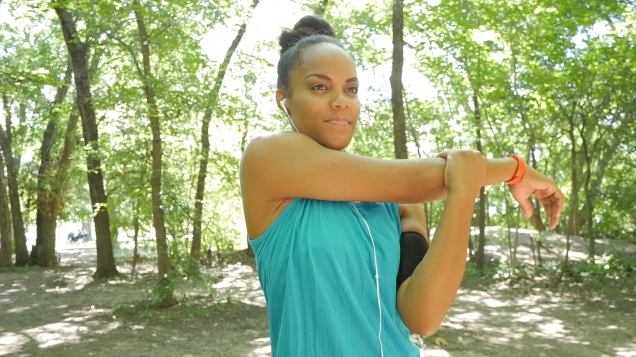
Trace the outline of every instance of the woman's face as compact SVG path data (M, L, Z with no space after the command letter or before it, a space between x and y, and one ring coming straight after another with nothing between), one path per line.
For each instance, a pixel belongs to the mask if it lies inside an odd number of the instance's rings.
M360 104L357 94L359 84L354 62L347 52L334 44L324 43L305 48L301 55L303 63L290 74L290 90L286 93L278 93L287 96L286 105L294 123L300 132L310 137L323 146L336 150L343 150L350 142L357 123L360 111Z

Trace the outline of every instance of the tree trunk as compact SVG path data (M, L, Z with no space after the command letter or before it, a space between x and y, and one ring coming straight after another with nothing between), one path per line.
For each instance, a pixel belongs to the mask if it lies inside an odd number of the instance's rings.
M15 266L24 266L28 264L29 260L29 256L26 244L26 238L20 201L18 182L19 167L16 159L13 154L12 147L11 117L8 99L3 93L3 105L5 113L6 125L7 129L6 133L0 123L0 147L4 156L4 159L7 170L10 208L12 220L13 234L15 245L16 261Z
M407 105L408 101L405 94L403 93L404 102L405 116L405 120L407 128L410 133L412 137L413 143L415 144L417 151L417 156L422 159L422 149L420 143L418 134L413 125L412 118L410 114L409 106Z
M37 225L37 240L36 245L31 253L31 258L32 264L36 264L43 267L48 267L56 265L55 247L56 239L57 218L63 206L63 199L66 189L66 183L68 180L68 173L75 144L75 134L79 118L76 113L71 113L66 129L63 150L60 156L60 160L57 165L57 171L52 180L46 178L52 176L46 171L40 171L44 182L49 181L48 186L39 186L36 221ZM44 169L50 171L50 166ZM38 180L40 184L40 176Z
M575 124L573 118L575 114L573 109L571 115L568 115L569 128L568 132L571 143L571 185L570 208L570 213L568 219L568 225L566 235L566 253L561 265L561 270L557 277L556 282L558 283L561 281L568 266L570 243L570 238L573 233L572 233L576 226L576 220L578 207L579 193L579 189L577 169L577 161L576 140L574 133Z
M65 188L66 177L59 178L54 174L51 159L51 150L54 143L59 119L55 114L57 107L64 102L71 83L72 73L72 68L70 60L65 74L64 84L58 88L55 98L50 109L51 118L44 132L40 154L41 161L38 174L38 191L36 215L36 224L37 236L36 243L31 252L31 264L43 267L49 267L57 264L55 253L57 218L62 200L59 196ZM65 147L60 164L65 161L70 165L70 156L72 152L72 148L68 151L69 134L73 134L77 125L77 115L70 115L65 141ZM75 140L70 140L72 146ZM57 170L62 170L60 165ZM67 132L71 129L71 133Z
M247 144L247 140L249 129L249 125L247 122L243 122L245 123L243 127L242 128L242 136L240 146L241 153L243 153ZM249 235L246 234L245 238L246 242L246 248L245 252L248 257L255 257L254 253L253 248L250 243L250 239Z
M71 15L66 9L56 5L55 10L59 18L62 30L72 62L77 96L77 106L81 115L84 143L87 149L87 174L96 234L97 262L96 271L92 277L97 278L108 278L118 274L114 258L110 229L110 223L101 167L101 162L99 158L99 152L98 133L95 112L93 105L88 70L88 53L89 47L87 43L81 41L78 37L74 21Z
M537 162L534 153L534 149L536 142L535 130L531 122L528 118L525 109L524 99L519 93L517 75L517 58L516 54L517 52L514 48L512 51L512 82L514 98L517 99L519 106L519 114L521 115L521 119L525 129L529 133L528 153L527 157L528 165L536 169ZM531 224L539 231L545 231L545 226L541 218L538 201L534 198L531 198L530 201L533 207L533 211L538 213L533 215L530 219Z
M202 225L202 215L205 192L205 183L207 175L207 168L209 157L210 144L209 139L209 127L213 110L217 104L218 96L228 66L230 61L245 33L248 19L242 25L227 51L224 59L220 66L216 77L214 86L208 97L209 99L209 104L206 108L202 121L201 132L201 154L197 179L197 185L195 195L193 222L193 238L191 248L191 258L195 261L199 261L201 257ZM252 7L252 12L258 4L260 0L253 0Z
M590 185L592 172L591 167L593 158L589 151L587 139L582 131L581 133L583 157L585 162L585 170L583 186L586 193L584 197L585 201L584 206L584 213L586 218L582 224L587 224L587 232L589 244L588 247L588 259L593 262L595 254L595 240L592 232L593 228L592 212L593 206L589 192L591 189Z
M481 186L479 201L479 215L478 213L479 221L479 233L478 244L475 257L478 269L483 271L485 256L484 258L485 240L486 202L485 188ZM482 152L481 131L481 114L477 92L475 91L473 95L474 115L476 124L477 148L478 151Z
M11 232L11 227L10 212L7 191L7 183L4 168L4 159L2 154L0 151L0 267L9 267L12 263L12 256L13 252Z
M168 249L161 190L162 182L162 142L159 116L155 98L155 93L152 85L153 80L150 63L150 51L149 42L139 0L133 0L134 12L138 28L143 60L143 76L144 90L147 102L152 134L152 171L150 183L151 185L151 194L153 210L153 225L155 230L158 261L158 271L162 288L161 300L157 305L161 307L168 307L177 304L170 282L170 274L172 270Z
M593 215L596 201L601 183L603 182L604 174L613 157L616 152L615 148L621 143L622 136L615 133L608 146L609 149L605 150L599 155L594 145L592 150L588 150L586 145L584 145L586 164L586 178L584 186L585 188L585 198L583 210L585 215L584 220L587 225L587 233L589 242L588 251L588 259L594 262L595 252L595 238L593 234ZM595 176L592 180L591 173L591 162L596 156L597 162L594 172ZM589 151L595 153L595 155L590 155Z
M138 252L138 240L140 228L139 215L139 209L140 203L138 198L137 202L133 209L134 213L133 222L134 233L133 237L134 249L133 247L132 268L133 274L135 273L136 269L137 262L139 257Z
M44 132L40 153L41 162L38 173L38 192L36 214L36 243L31 252L31 264L46 267L50 265L55 265L55 254L54 250L56 235L56 225L57 209L51 186L56 184L52 178L51 167L51 157L50 152L54 142L55 133L57 129L57 120L51 119Z
M406 130L403 97L403 89L402 76L404 59L403 50L404 46L403 35L403 28L404 24L403 11L404 5L403 0L395 0L393 3L393 16L392 20L393 40L393 46L392 69L390 80L392 95L393 125L395 159L408 159L408 153L406 143Z

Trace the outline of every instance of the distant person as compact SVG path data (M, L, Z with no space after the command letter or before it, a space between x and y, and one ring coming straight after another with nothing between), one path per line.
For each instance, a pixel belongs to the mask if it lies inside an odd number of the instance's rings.
M82 240L86 242L87 241L89 240L89 236L87 231L82 227L79 231L79 234Z
M487 159L474 150L450 150L433 158L401 160L376 159L344 152L351 140L360 114L357 71L353 59L335 38L332 27L322 19L308 15L280 35L281 55L278 65L278 88L275 101L288 117L293 131L261 136L251 141L244 151L240 176L245 219L269 313L273 357L350 356L419 356L418 347L409 340L409 330L424 336L432 335L439 327L458 290L465 267L467 245L474 202L482 186L507 182L513 195L528 216L533 212L527 198L533 193L541 202L549 215L551 228L557 225L563 205L563 195L552 180L524 164L522 158ZM424 217L420 203L443 198L446 203L429 250L422 261ZM415 251L399 248L410 241ZM405 237L406 230L416 234Z
M75 236L76 238L74 230L68 233L67 238L68 243L72 243L76 241Z
M84 242L88 241L88 234L84 228L80 227L75 230L68 233L67 238L68 242L71 243L78 242L80 239Z

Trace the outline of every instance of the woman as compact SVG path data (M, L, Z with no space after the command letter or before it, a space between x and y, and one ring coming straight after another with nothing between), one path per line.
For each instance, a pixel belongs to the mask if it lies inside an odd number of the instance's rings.
M351 57L335 39L331 26L321 19L307 15L291 30L280 34L281 58L278 65L278 88L275 99L288 118L293 130L255 138L245 149L241 164L241 186L247 230L256 255L259 278L267 300L273 356L419 356L418 349L409 339L408 330L428 337L437 330L459 287L464 270L468 237L475 198L482 186L508 181L515 175L517 183L509 187L527 216L533 212L527 198L532 194L539 198L549 215L551 228L557 225L564 198L552 180L529 167L523 172L523 162L515 159L486 159L478 152L470 150L447 151L435 158L402 160L382 160L343 152L352 139L360 111L356 67ZM398 288L396 280L400 258L400 235L403 227L416 231L425 224L419 203L446 198L445 206L428 253Z

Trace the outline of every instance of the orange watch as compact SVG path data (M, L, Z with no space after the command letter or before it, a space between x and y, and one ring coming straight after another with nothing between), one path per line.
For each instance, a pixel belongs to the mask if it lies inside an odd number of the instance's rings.
M517 155L512 155L510 157L518 161L518 166L516 171L513 177L508 181L505 182L510 185L511 185L519 183L525 172L526 168L526 164L523 158Z

